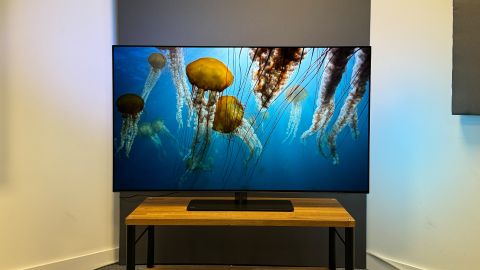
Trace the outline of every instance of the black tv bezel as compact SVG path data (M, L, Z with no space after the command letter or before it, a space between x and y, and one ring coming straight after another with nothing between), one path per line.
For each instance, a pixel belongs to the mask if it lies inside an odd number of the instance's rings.
M369 97L368 104L368 140L368 177L367 190L296 190L274 190L252 189L177 189L115 189L115 177L114 146L113 144L112 167L112 188L113 192L140 192L144 193L151 192L167 192L170 194L178 192L239 192L292 193L334 193L357 194L370 194L370 151L371 129L370 121L371 119L371 109L372 91L371 72L370 70L369 79L369 86L368 93ZM112 93L112 103L111 101L112 121L111 129L112 131L112 145L114 141L114 111L115 107L114 92L115 87L114 74L114 49L120 47L146 47L144 48L167 47L194 48L265 48L278 48L299 47L301 46L224 46L190 45L186 46L182 45L134 45L130 44L126 45L120 45L116 44L112 46L111 56L112 60ZM370 48L370 66L372 65L371 61L372 57L372 45L345 46L331 45L314 46L310 45L302 48Z

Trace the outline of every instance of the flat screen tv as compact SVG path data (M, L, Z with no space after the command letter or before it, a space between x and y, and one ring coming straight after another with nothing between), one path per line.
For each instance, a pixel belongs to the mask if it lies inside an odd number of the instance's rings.
M114 191L284 191L307 192L344 192L367 193L369 188L369 147L370 47L177 47L155 46L113 46L113 137Z

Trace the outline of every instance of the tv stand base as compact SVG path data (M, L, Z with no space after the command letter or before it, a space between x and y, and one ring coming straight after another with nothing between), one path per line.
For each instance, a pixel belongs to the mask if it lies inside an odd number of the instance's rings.
M210 200L196 199L189 202L187 209L189 211L261 211L284 212L292 212L294 209L292 204L290 200L246 200L240 202L236 200Z

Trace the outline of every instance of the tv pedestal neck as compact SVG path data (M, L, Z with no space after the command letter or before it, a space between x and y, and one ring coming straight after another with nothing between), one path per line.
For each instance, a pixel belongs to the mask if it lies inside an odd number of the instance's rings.
M265 199L247 200L247 192L235 192L235 196L234 200L222 199L194 199L190 201L187 207L187 211L258 211L281 212L293 212L294 210L291 200L279 199Z

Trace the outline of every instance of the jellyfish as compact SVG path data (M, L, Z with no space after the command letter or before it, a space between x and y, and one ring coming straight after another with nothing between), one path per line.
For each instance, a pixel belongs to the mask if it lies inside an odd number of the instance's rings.
M152 53L148 58L148 62L149 62L151 67L149 73L145 82L144 88L141 96L145 102L146 102L152 90L156 84L161 74L161 70L162 70L165 64L166 60L163 54L157 53Z
M253 115L246 119L253 127L260 128L263 132L264 128L264 123L269 117L269 111L265 110L261 110L258 115Z
M140 136L149 137L157 149L162 147L162 142L158 134L159 133L156 133L152 127L152 123L148 122L144 122L139 126L138 133Z
M244 108L235 96L221 96L217 102L214 120L212 129L223 134L231 134L240 138L246 145L249 148L250 154L245 162L248 162L254 155L257 156L262 152L262 144L256 135L252 126L244 117Z
M192 85L193 105L196 112L196 123L194 136L191 149L188 157L187 157L187 164L193 164L192 167L198 167L197 163L200 163L208 149L214 118L214 114L217 101L220 94L224 89L231 85L234 79L233 75L226 65L222 62L214 58L207 57L198 59L187 65L186 70L187 77ZM208 94L208 98L204 97ZM193 159L189 162L188 159Z
M322 148L322 143L327 125L328 125L335 109L334 98L336 89L340 82L350 56L352 55L354 48L345 47L343 48L334 48L328 49L326 59L326 65L323 72L320 88L320 94L316 102L316 108L312 120L311 126L301 135L301 139L304 141L310 136L317 132L317 141L320 152L324 157L326 155Z
M306 50L302 48L283 47L285 48L251 48L250 52L250 56L253 62L257 63L258 69L253 71L253 79L254 87L253 91L255 95L260 110L264 110L268 108L273 99L277 97L295 69L299 64L306 54Z
M297 132L302 113L302 109L301 102L305 100L307 96L307 92L305 88L299 85L294 86L290 87L286 90L286 98L292 105L290 112L290 115L286 135L287 135L283 142L286 142L290 137L290 143L296 136Z
M135 138L137 134L138 128L138 122L142 111L144 107L144 100L139 96L135 94L128 93L118 97L116 102L117 108L120 113L122 113L122 117L121 138L119 147L117 148L117 152L119 152L125 147L125 153L128 159Z
M173 136L170 132L168 128L166 126L163 120L159 119L153 121L151 125L154 132L167 135L168 136Z
M175 145L179 151L182 156L183 152L179 144L177 139L174 137L166 126L163 120L158 119L151 122L143 122L139 127L138 131L139 135L146 137L151 139L156 148L161 149L163 145L161 137L165 137L173 141ZM163 154L166 155L165 151L163 151Z
M176 137L172 135L172 134L168 128L165 124L163 120L159 119L155 120L154 120L151 124L153 131L153 132L159 136L167 137L169 139L174 142L175 145L181 154L183 153L183 148L179 143Z
M176 108L177 106L176 118L179 128L183 127L183 122L182 111L185 104L186 103L188 111L188 115L187 126L189 127L192 119L193 113L193 105L191 95L186 82L184 63L184 59L183 55L182 48L178 47L156 47L160 50L167 50L168 52L167 56L170 70L172 74L172 79L175 86L176 92Z
M334 165L339 163L339 157L336 148L336 139L341 130L348 124L350 124L354 140L358 138L359 134L357 127L358 116L357 115L357 107L366 92L370 71L370 48L361 48L355 55L355 64L352 75L351 80L352 89L350 90L349 94L331 131L327 139Z

